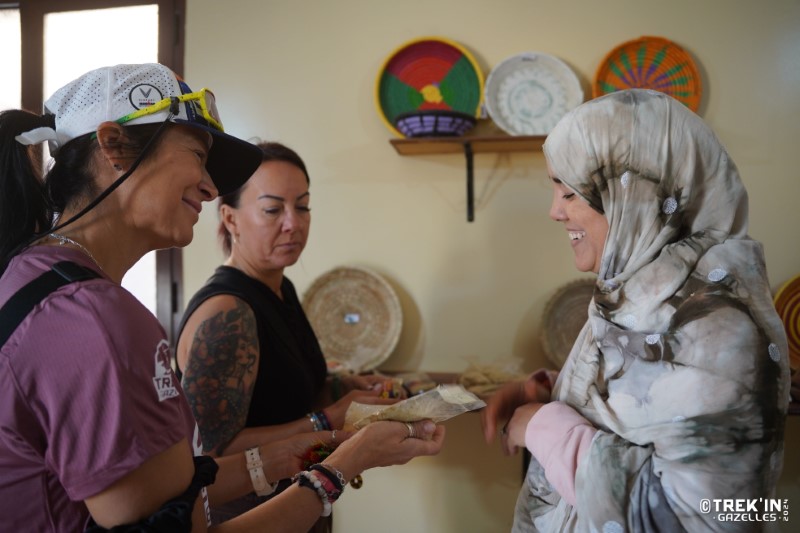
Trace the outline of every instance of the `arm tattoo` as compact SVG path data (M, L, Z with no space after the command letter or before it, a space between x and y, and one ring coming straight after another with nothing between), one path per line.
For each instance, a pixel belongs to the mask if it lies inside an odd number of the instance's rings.
M259 359L257 327L254 315L250 307L237 298L235 308L217 314L201 323L194 336L182 382L185 393L199 426L205 452L213 450L219 455L233 438L244 428L247 417Z

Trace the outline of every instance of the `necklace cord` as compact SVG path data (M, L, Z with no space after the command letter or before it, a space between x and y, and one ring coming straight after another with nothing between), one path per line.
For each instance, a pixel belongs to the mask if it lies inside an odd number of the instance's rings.
M77 247L91 259L98 267L102 269L98 262L93 255L85 246L71 238L64 235L53 232L47 235L48 236L59 241L59 245L62 246L68 243L73 245Z

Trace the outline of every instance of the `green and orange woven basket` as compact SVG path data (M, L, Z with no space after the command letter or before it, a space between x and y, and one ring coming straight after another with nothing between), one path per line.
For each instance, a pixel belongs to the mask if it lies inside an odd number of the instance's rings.
M777 311L784 325L787 337L789 350L789 360L791 368L796 371L800 371L800 273L782 285L776 293L774 297L774 303Z
M597 70L592 89L594 97L629 88L647 88L665 93L682 102L694 112L698 111L702 94L702 84L698 69L693 59L682 47L667 39L660 37L644 36L619 45L607 54Z

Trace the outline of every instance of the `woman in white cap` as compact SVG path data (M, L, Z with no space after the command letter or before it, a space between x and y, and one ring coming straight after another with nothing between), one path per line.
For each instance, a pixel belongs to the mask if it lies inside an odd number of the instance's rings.
M508 454L525 445L533 457L517 503L513 531L752 531L774 520L775 487L781 471L784 423L790 390L786 334L772 304L761 245L747 236L747 196L733 161L709 127L680 102L662 93L640 89L617 92L585 103L564 117L549 135L543 147L554 192L550 217L564 225L579 270L598 274L589 316L557 378L553 373L537 372L527 381L511 384L494 394L482 416L486 440L494 439L496 424L506 422L501 439ZM736 501L739 512L746 501L758 505L737 519L724 513Z
M189 244L203 203L239 187L262 162L259 148L224 133L210 90L192 92L172 71L158 64L112 66L92 71L63 87L47 100L43 116L17 110L0 113L0 250L3 274L0 278L0 464L0 512L4 528L17 531L147 530L158 531L206 531L209 499L222 501L264 488L267 479L279 479L297 471L304 442L283 441L215 462L201 454L202 445L194 418L172 369L165 333L153 316L119 284L124 274L140 257L152 250ZM224 525L225 531L284 530L304 531L329 510L347 482L366 468L403 463L416 456L439 453L444 429L427 422L411 425L389 422L370 425L350 438L322 462L296 474L295 484L271 501ZM47 141L55 161L43 178L30 146Z

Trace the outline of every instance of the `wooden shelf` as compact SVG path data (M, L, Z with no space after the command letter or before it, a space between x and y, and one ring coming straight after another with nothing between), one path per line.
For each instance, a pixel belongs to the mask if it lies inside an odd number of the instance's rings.
M429 372L422 370L413 372L427 375L432 381L438 384L457 384L462 373L448 372ZM396 375L410 372L407 370L379 370L381 374L392 375Z
M540 151L545 140L546 136L518 136L499 135L495 136L428 137L391 139L390 143L400 155L428 155L462 153L466 156L467 174L466 178L467 188L467 217L468 223L474 221L474 188L473 159L475 153L526 152Z
M500 135L496 136L431 137L393 139L389 141L400 155L427 155L457 153L465 153L465 146L469 145L474 153L521 152L529 152L540 151L546 136L515 136Z

